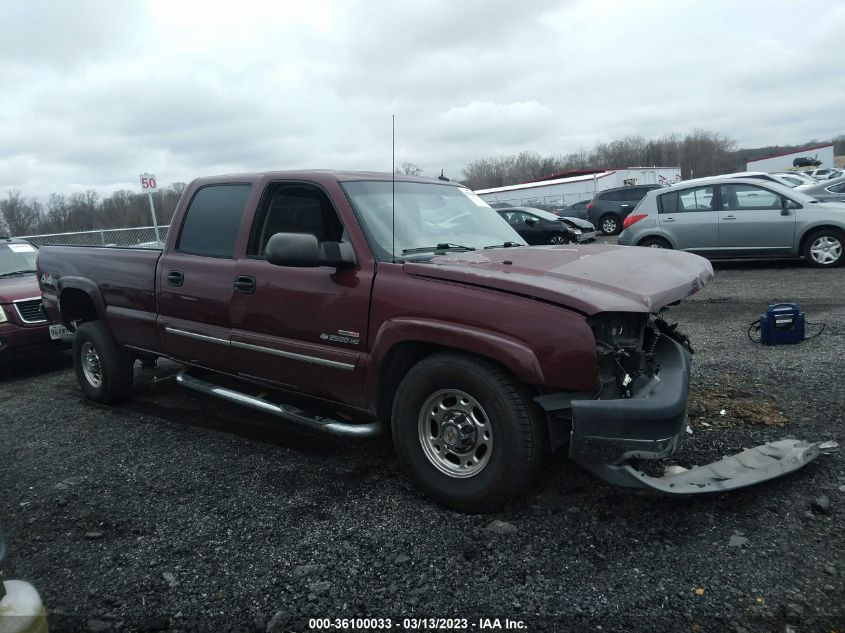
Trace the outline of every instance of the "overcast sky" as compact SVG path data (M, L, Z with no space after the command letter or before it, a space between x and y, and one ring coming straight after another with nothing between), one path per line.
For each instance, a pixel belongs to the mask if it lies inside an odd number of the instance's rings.
M139 190L138 173L154 172L163 184L219 173L313 167L391 170L391 115L396 114L396 160L417 162L427 174L460 178L463 165L478 158L527 150L565 154L628 135L652 137L699 128L721 133L745 147L829 139L845 130L845 3L829 1L738 2L604 2L457 0L327 2L249 2L0 0L0 191L18 187L27 197L95 189L104 194L119 188Z

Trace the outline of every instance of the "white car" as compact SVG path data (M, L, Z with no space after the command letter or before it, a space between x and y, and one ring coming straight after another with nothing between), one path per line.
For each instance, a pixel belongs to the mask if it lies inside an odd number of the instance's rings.
M802 190L817 185L818 181L810 176L807 175L803 172L792 171L788 172L773 172L773 174L788 182L791 186L797 190Z
M699 181L710 180L713 178L748 178L773 182L783 186L792 188L795 186L778 175L765 172L750 172L739 172L699 178L683 181L685 183L694 183Z
M839 170L835 169L827 168L821 168L817 169L813 169L803 172L819 181L822 181L830 178L834 178L839 176L840 174Z

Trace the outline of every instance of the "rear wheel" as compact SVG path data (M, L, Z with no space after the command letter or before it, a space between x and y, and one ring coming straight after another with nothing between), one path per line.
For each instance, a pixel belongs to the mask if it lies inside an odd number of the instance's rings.
M646 247L668 249L672 248L670 243L663 238L657 237L648 237L641 240L637 246Z
M73 344L73 355L74 365L80 386L88 398L101 403L111 403L127 398L131 392L133 384L133 373L134 359L115 342L107 328L99 321L90 321L84 323L77 328Z
M843 246L845 239L842 232L832 229L821 229L812 233L805 239L804 244L803 254L808 264L815 267L830 268L842 265L843 261Z
M392 414L393 439L400 462L409 479L427 495L441 504L461 511L482 512L498 508L510 498L526 490L534 480L548 451L548 440L543 418L524 387L503 369L486 360L455 353L442 353L425 358L411 369L400 384L395 397Z
M608 213L599 220L599 229L606 235L614 235L620 232L620 223L617 217Z

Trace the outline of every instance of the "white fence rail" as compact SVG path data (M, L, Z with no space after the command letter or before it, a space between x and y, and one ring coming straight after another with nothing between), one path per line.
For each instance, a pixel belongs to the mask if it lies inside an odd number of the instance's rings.
M38 246L47 245L107 246L160 249L170 227L164 226L158 226L158 237L154 226L144 227L94 230L90 231L21 236L21 239L25 239Z

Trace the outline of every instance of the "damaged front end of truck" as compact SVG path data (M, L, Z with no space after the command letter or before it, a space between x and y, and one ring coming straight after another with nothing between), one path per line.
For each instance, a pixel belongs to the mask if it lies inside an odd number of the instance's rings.
M755 484L798 470L819 454L818 444L786 439L749 449L710 464L659 477L650 476L634 467L631 461L664 459L675 453L686 435L692 349L689 339L664 319L662 313L601 313L587 318L596 340L598 371L597 394L563 392L539 396L536 401L552 417L569 422L569 455L580 465L608 482L625 487L645 489L675 496L730 490Z

